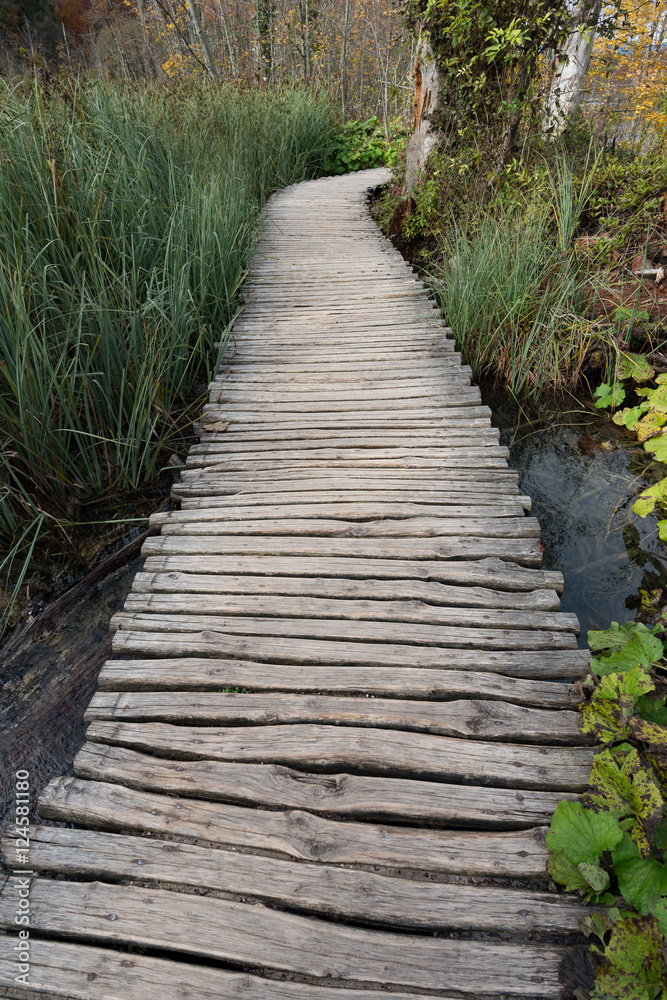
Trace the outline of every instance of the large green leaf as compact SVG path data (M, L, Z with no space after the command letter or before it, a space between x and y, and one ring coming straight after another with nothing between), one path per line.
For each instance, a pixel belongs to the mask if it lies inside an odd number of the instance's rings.
M632 638L636 634L648 633L653 636L661 634L664 630L663 626L657 625L649 628L642 623L629 622L621 625L613 621L607 630L590 630L587 635L588 644L591 650L596 651L608 649L614 650L623 648Z
M547 869L554 881L564 886L567 891L585 893L590 889L589 884L577 865L573 864L567 857L564 849L560 848L551 852L548 860Z
M599 857L604 851L612 850L622 841L623 833L616 816L608 812L595 812L587 808L579 801L562 801L557 806L547 838L547 845L552 852L562 850L568 860L574 865L584 862L597 865Z
M591 949L604 957L604 962L596 971L596 989L591 995L591 1000L655 1000L664 984L662 954L664 939L656 921L650 917L630 917L617 922L612 929L609 944L602 948L593 945Z
M642 766L638 751L627 743L596 754L589 781L590 789L583 797L583 804L594 811L607 810L619 817L631 817L630 834L641 856L646 858L650 853L650 842L663 816L663 802L660 790L651 772Z
M627 625L622 627L613 622L612 628L603 633L589 632L589 644L592 649L612 649L611 653L603 657L594 657L591 664L592 671L599 675L625 672L637 663L648 669L652 663L657 662L662 658L664 651L663 643L647 626L631 624L635 627L629 632ZM610 633L607 638L601 638ZM603 646L603 641L609 645ZM616 625L616 631L612 630Z
M643 413L649 408L648 402L644 402L639 405L634 407L626 407L613 414L612 420L619 426L624 426L629 430L634 430L637 423L641 418Z
M622 841L612 853L614 871L618 881L619 889L625 901L633 906L643 915L648 914L656 904L660 897L667 893L667 869L653 857L641 857L637 846L628 833L624 833Z
M654 485L641 493L633 505L633 510L638 516L645 517L654 510L656 503L667 501L667 478L664 478Z
M617 383L613 385L602 383L595 391L594 395L595 399L595 406L600 409L605 409L618 406L625 400L625 391L621 385Z
M659 436L650 438L651 439L644 442L644 449L655 456L656 460L660 462L667 462L667 435L663 432Z

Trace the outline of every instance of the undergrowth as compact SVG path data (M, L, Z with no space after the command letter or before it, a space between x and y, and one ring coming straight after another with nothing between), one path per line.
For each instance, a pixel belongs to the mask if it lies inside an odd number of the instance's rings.
M656 352L665 338L667 310L638 284L633 268L641 253L651 267L667 261L667 163L661 150L636 151L599 149L581 121L556 145L533 140L507 164L491 185L489 178L489 151L466 135L445 137L441 147L429 157L425 173L409 196L403 195L403 164L397 164L393 182L376 208L375 217L430 282L459 348L477 378L505 387L518 399L572 393L590 397L598 384L612 380L622 351ZM626 322L629 312L636 324Z
M6 603L0 631L39 550L53 544L71 551L76 545L76 525L93 520L101 498L136 490L153 478L198 411L207 382L219 358L213 342L222 341L236 310L236 300L260 207L275 188L321 173L331 151L336 122L330 103L304 90L249 91L203 83L165 86L64 79L44 85L29 79L12 86L0 81L0 567L6 582Z
M592 939L591 950L597 959L596 984L590 1000L656 1000L667 986L667 869L664 852L667 847L667 816L664 809L667 790L667 660L663 626L634 623L619 626L615 621L608 630L588 632L589 645L594 653L590 674L583 686L586 698L581 707L583 732L596 738L602 748L596 752L587 790L578 801L563 801L557 806L547 838L550 853L548 870L555 881L601 908L584 919L583 930Z

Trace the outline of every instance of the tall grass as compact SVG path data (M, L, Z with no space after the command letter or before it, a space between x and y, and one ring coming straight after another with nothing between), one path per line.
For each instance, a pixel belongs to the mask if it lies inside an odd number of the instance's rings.
M533 399L546 393L559 394L577 389L583 370L592 361L607 373L617 366L617 326L604 319L595 319L595 306L603 289L598 275L590 274L586 259L576 249L575 237L591 181L593 167L578 185L573 182L571 169L560 163L544 192L546 197L521 206L497 204L477 215L472 225L453 219L442 248L441 262L434 271L433 287L461 352L477 377L485 376L507 386L513 397Z
M175 87L121 86L84 80L61 83L48 91L33 80L12 87L0 81L0 567L14 589L26 571L25 557L33 553L40 531L80 520L85 506L107 492L136 489L150 479L163 459L166 444L188 419L188 409L218 360L212 343L222 340L235 310L236 296L260 207L273 189L319 173L331 147L334 119L330 104L303 90L246 92L203 84Z

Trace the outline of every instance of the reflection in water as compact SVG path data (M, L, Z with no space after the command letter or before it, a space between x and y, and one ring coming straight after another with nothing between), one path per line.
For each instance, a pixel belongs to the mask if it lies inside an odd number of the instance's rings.
M632 511L633 498L644 484L640 476L647 463L644 451L618 435L608 450L599 446L602 442L609 446L610 425L605 423L606 436L587 427L567 425L557 416L547 424L518 423L516 410L506 406L495 409L494 421L501 429L501 442L510 446L510 465L519 471L521 489L533 498L533 514L540 520L544 550L544 568L562 570L566 581L561 607L578 615L582 630L580 645L585 646L587 629L606 628L612 620L623 622L633 619L641 604L640 589L644 591L645 604L667 585L665 545L659 539L655 517L639 518Z

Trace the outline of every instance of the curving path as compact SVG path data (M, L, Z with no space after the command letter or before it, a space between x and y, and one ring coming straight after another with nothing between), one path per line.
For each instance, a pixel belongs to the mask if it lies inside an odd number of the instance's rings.
M365 207L366 191L387 179L383 170L296 185L272 197L232 345L215 382L177 494L182 509L153 518L158 533L144 545L146 562L116 623L115 650L88 710L87 742L74 761L74 775L53 780L40 797L40 816L58 823L36 827L26 868L9 833L4 842L5 864L30 879L30 989L41 995L92 1000L377 1000L384 996L567 998L559 973L585 911L577 900L549 892L544 832L557 801L586 787L592 752L580 735L572 682L587 672L588 654L576 648L577 619L559 611L560 574L541 570L540 532L475 387L423 286L374 225ZM0 996L33 996L15 977L17 878L9 875L0 900Z

